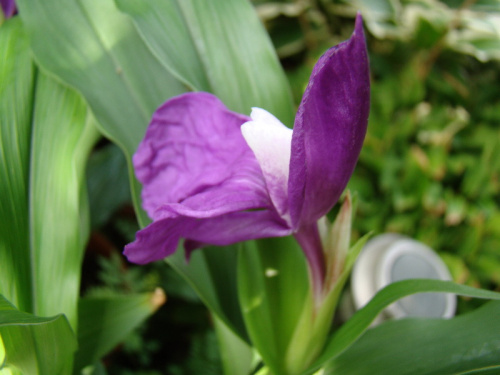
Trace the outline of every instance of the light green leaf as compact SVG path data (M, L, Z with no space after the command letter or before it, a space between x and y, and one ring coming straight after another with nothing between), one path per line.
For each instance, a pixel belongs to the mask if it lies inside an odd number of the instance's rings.
M470 4L471 9L481 12L500 12L500 3L496 0L478 0L473 3Z
M389 285L377 293L373 299L364 307L360 310L334 334L328 343L320 357L316 360L315 364L307 371L303 374L311 374L326 362L334 359L345 351L359 339L363 335L377 315L386 307L399 299L411 294L420 293L433 292L452 293L465 296L488 299L500 300L500 293L465 286L446 281L421 279L411 279L394 283Z
M1 186L0 214L6 224L1 226L0 253L2 268L0 279L0 292L5 295L21 310L41 316L50 316L60 313L64 313L76 331L76 309L80 286L81 259L88 234L88 210L83 174L88 153L97 138L94 121L81 97L74 91L64 87L44 74L35 70L31 62L27 43L19 19L12 19L2 26L0 37L1 60L0 79L1 132L0 137L2 153L0 162Z
M161 65L151 54L140 38L128 17L117 10L112 0L63 1L59 0L19 0L18 4L21 16L31 39L31 43L36 60L43 67L82 92L102 126L104 133L131 153L135 151L137 144L141 140L152 113L158 106L169 97L184 91L182 87Z
M158 289L154 292L137 295L128 295L104 297L87 297L80 299L79 308L79 324L78 343L79 347L75 357L75 372L91 364L95 363L122 341L164 303L166 298L162 289Z
M393 37L397 35L400 30L397 24L398 19L397 19L401 11L401 5L400 0L353 0L351 1L345 0L340 1L350 7L346 9L354 16L358 10L363 14L363 17L367 27L376 37L381 38Z
M232 331L222 321L218 319L216 315L213 315L214 323L214 327L217 335L217 339L219 346L219 350L225 375L249 375L254 366L253 359L253 353L252 348Z
M77 347L76 338L67 320L62 314L48 318L44 318L23 312L18 310L0 294L0 347L2 342L6 353L5 366L14 370L19 370L25 375L65 375L71 373L72 356Z
M325 374L340 375L344 374L375 375L395 374L408 375L473 374L497 374L500 368L500 347L499 343L500 331L500 302L494 301L473 312L449 320L431 319L408 319L387 322L369 331L355 344L329 364L325 370Z
M289 126L293 125L294 112L290 89L273 47L250 2L243 0L210 1L200 0L151 0L143 3L133 0L114 0L120 8L132 16L142 36L153 52L172 73L195 90L209 91L215 94L231 109L240 113L249 114L252 106L264 108L272 113Z
M0 35L0 216L2 220L0 227L0 262L2 269L0 273L0 292L22 311L33 311L32 292L32 280L30 256L28 204L28 192L32 106L35 77L35 69L31 59L27 40L22 31L21 23L15 18L8 21L2 25Z
M127 1L117 0L115 2L118 8L131 16L136 24L141 35L152 51L165 66L181 81L188 85L191 90L199 90L210 91L210 85L200 57L197 52L195 42L190 35L189 25L184 18L176 0L160 1Z
M238 264L238 289L241 308L250 337L253 345L258 351L267 366L276 374L286 373L285 366L286 353L308 296L309 284L304 253L292 237L286 237L248 242L240 252Z
M75 91L65 88L51 78L39 73L37 82L31 144L30 197L31 259L33 263L35 313L39 315L49 316L63 311L76 331L76 309L80 287L81 264L83 253L89 232L88 205L84 178L85 165L89 152L97 138L95 122L82 98Z
M117 10L112 0L79 0L75 1L55 0L19 0L20 15L31 39L31 45L37 62L44 68L82 93L99 122L101 131L120 146L125 153L129 162L138 144L142 138L153 111L167 99L185 91L185 87L164 68L151 53L138 34L130 18ZM132 172L130 164L130 172L134 202L141 223L145 225L149 220L140 208L140 187Z
M479 369L470 371L462 372L456 375L478 375L476 374L485 375L497 375L500 371L500 365L498 366L493 366Z
M498 10L495 12L468 12L461 16L460 23L461 27L451 31L448 36L447 43L451 48L463 53L469 54L474 56L479 60L483 62L491 60L500 60L500 54L499 50L500 46L500 13Z

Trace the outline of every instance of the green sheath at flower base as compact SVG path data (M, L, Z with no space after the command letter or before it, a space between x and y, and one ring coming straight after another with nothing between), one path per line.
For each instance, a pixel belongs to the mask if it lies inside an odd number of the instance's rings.
M299 322L288 349L285 360L286 374L294 374L299 373L306 369L321 352L332 324L335 309L341 292L349 275L355 260L366 241L368 236L363 237L353 247L349 248L352 217L352 201L350 193L348 192L333 225L329 223L326 217L322 219L322 231L320 228L324 250L324 254L327 266L324 286L321 292L321 299L313 298L313 290L311 289Z

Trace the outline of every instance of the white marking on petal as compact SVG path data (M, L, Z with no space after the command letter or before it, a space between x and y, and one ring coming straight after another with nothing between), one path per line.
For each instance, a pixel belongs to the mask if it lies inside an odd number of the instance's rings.
M279 214L288 222L290 221L289 215L288 194L288 182L291 150L292 130L283 125L278 119L268 112L259 108L253 108L251 115L252 120L243 124L241 128L242 133L247 143L254 153L261 167L271 199Z

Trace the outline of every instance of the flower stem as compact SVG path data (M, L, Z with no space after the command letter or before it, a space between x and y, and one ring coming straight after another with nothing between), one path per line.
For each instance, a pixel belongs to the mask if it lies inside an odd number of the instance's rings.
M326 272L325 267L325 261L318 229L317 224L313 224L311 225L301 226L294 236L302 248L306 256L308 263L309 273L316 307L320 304L322 296L322 290Z

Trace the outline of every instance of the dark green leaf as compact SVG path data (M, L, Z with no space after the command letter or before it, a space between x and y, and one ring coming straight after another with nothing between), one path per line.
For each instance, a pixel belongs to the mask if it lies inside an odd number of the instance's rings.
M79 326L78 343L79 347L75 357L75 372L96 362L122 341L137 327L163 304L165 300L163 290L159 289L153 293L146 293L138 295L130 295L103 297L86 297L81 299L79 305Z
M237 292L237 261L239 244L222 248L210 247L193 252L188 264L184 256L184 252L180 249L174 255L167 258L167 261L176 271L182 275L198 294L202 300L211 311L217 315L219 319L238 335L246 341L249 341L240 309Z
M497 374L500 368L500 319L500 302L494 301L473 312L449 320L431 319L409 319L387 322L369 331L356 343L327 366L325 374L340 375L344 374L375 375L395 374L402 375L421 375L466 374Z
M500 293L478 289L446 281L421 279L412 279L398 282L389 285L377 293L373 299L364 307L360 310L333 335L322 354L308 372L304 372L309 374L323 365L326 361L334 359L345 351L359 339L369 327L371 323L380 312L387 306L401 298L415 293L434 292L451 293L478 298L495 299L500 299Z
M115 144L109 144L104 147L94 152L89 159L87 169L87 183L89 194L89 201L92 227L98 227L106 223L106 222L120 206L131 201L130 190L128 183L128 177L127 162L121 150Z

